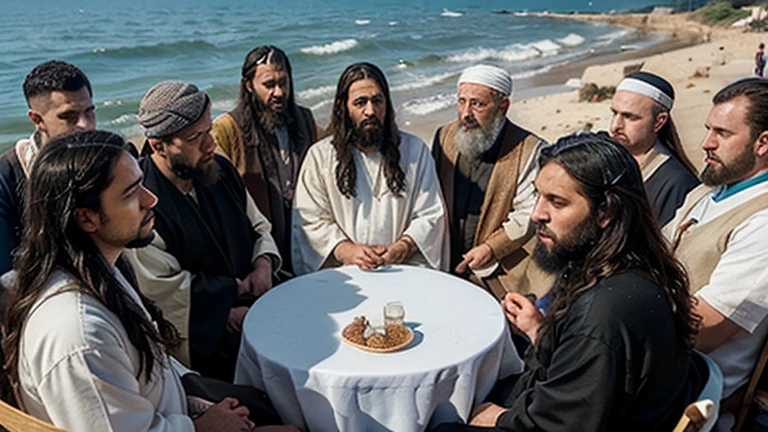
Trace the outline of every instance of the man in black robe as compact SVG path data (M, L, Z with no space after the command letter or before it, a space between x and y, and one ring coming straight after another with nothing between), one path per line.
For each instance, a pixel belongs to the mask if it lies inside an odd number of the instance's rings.
M184 343L175 353L182 362L205 375L227 380L232 380L243 320L250 304L272 286L273 272L280 268L281 258L270 233L271 225L258 210L234 167L223 157L214 153L215 144L211 134L210 101L207 95L192 84L176 81L164 81L151 88L141 102L138 120L146 130L147 139L143 153L150 153L139 162L144 174L144 185L159 197L159 202L155 209L157 236L150 247L135 250L129 257L138 277L142 291L159 304L165 315L181 332Z
M611 136L632 154L640 166L647 195L659 225L663 226L673 218L677 209L681 206L688 192L699 184L695 168L685 154L670 113L674 100L674 90L668 82L657 75L646 72L639 72L629 75L620 83L612 100L613 118L610 127Z
M646 199L639 170L631 155L604 134L588 134L560 139L554 146L543 149L535 185L540 195L531 217L538 237L532 257L541 269L558 276L546 314L541 313L529 299L518 293L508 293L501 303L510 322L534 343L526 359L527 370L513 382L500 382L492 393L491 401L474 408L469 425L444 425L439 431L506 431L593 432L623 430L640 431L672 430L688 404L698 399L709 373L704 359L691 351L696 328L686 277L679 263L668 252Z

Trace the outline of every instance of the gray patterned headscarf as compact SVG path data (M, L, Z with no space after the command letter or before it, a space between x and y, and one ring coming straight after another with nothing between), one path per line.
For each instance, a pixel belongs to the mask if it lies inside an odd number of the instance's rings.
M199 120L209 103L209 99L206 93L200 90L193 84L180 81L163 81L152 87L142 99L137 117L138 122L146 129L145 134L147 138L156 138L165 137L175 133Z

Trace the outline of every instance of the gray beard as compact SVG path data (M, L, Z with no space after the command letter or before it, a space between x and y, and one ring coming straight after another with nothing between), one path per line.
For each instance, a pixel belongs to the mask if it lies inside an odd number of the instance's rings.
M455 142L460 154L461 154L473 160L478 160L486 151L492 147L504 123L505 117L501 112L493 119L492 123L487 131L481 126L470 130L465 130L461 123L459 126L455 136Z

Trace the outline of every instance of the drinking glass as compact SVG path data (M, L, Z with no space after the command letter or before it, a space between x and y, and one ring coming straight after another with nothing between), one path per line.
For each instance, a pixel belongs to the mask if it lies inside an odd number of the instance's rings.
M405 310L401 302L395 301L386 303L383 310L384 316L385 325L396 324L402 325L404 321L405 314Z

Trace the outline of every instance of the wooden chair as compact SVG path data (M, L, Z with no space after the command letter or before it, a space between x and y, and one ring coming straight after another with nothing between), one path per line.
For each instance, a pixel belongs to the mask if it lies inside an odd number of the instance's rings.
M736 416L736 422L731 432L740 432L748 419L750 414L756 392L759 388L768 359L768 337L763 346L749 381L746 386L736 392L733 397L738 397L743 393L743 397L740 402L738 410L734 413Z
M67 432L65 431L35 418L11 406L5 402L0 401L0 430L6 430L9 432Z
M703 400L692 403L686 408L681 419L678 423L673 432L697 432L702 431L702 429L707 422L715 413L715 405L713 401L708 399Z

